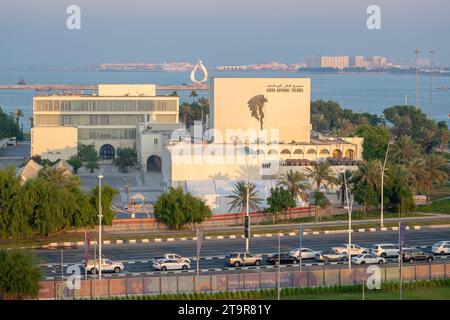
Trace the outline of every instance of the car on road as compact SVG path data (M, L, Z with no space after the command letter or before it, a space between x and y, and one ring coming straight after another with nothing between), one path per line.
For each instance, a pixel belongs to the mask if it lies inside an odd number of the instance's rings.
M119 273L124 270L124 266L122 263L113 261L108 259L101 259L101 268L102 272L110 272ZM99 264L97 260L95 262L91 260L89 260L87 264L84 267L88 272L92 274L96 274L99 270Z
M432 245L431 252L437 254L443 255L446 254L450 254L450 241L440 241Z
M353 255L357 255L369 253L370 250L368 248L364 248L355 244L351 244L350 247L350 253L353 257ZM340 246L333 247L332 250L333 251L337 253L347 254L348 252L348 244L344 244Z
M279 263L282 264L296 264L298 261L298 259L288 253L281 253L279 254L273 254L269 256L268 255L267 262L270 264L274 265Z
M385 258L390 257L398 257L399 255L399 250L397 246L398 245L387 243L382 243L380 244L374 244L371 249L370 253L377 256Z
M183 257L177 254L171 253L167 254L165 254L161 256L153 258L152 259L152 263L159 260L165 260L169 259L170 260L175 260L179 262L185 262L189 264L191 263L190 259L185 257Z
M404 262L408 262L413 263L416 261L424 261L431 262L435 259L431 253L427 253L423 251L416 249L407 249L409 250L402 251L402 259Z
M227 264L231 266L238 267L248 265L253 265L258 266L262 264L262 257L259 255L252 255L251 253L247 253L243 252L245 253L230 253L226 255L226 260Z
M386 258L376 256L372 254L361 254L359 255L353 256L351 262L355 264L382 264L386 263Z
M314 251L314 250L308 248L302 247L301 252L301 258L304 259L314 259L315 256L318 251ZM290 255L298 259L299 259L299 248L295 248L289 252Z
M163 271L170 270L188 270L190 267L190 263L189 263L185 261L181 261L174 259L158 259L160 260L155 260L152 265L153 268L157 270Z
M347 261L348 259L347 255L339 253L337 253L333 251L327 251L325 252L320 252L316 253L315 258L316 260L324 262L339 261Z

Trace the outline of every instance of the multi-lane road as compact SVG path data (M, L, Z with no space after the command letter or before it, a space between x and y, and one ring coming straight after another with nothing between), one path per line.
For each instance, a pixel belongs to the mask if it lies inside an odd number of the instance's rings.
M150 262L153 257L160 256L165 253L176 253L186 257L195 258L197 249L197 241L176 241L172 242L162 242L127 244L111 244L102 246L103 256L115 261L120 261L124 263L125 269L122 275L133 274L160 275L159 271L153 270ZM221 272L237 272L241 270L226 266L224 256L230 252L242 252L244 248L244 239L213 239L211 240L203 240L199 265L202 273ZM428 250L431 245L441 240L450 240L450 228L441 229L408 230L405 239L405 246L428 246L423 250ZM346 243L348 239L348 234L323 234L303 236L303 246L316 250L327 250L336 245ZM36 249L35 251L43 268L45 278L50 279L55 276L60 278L61 250ZM374 243L398 243L398 232L392 231L379 232L357 233L352 233L352 242L362 246L370 248ZM278 238L275 236L271 238L250 238L250 252L256 254L270 254L278 251ZM63 270L69 265L80 264L84 257L84 247L63 249ZM281 238L281 251L285 252L299 246L299 236L286 236ZM311 267L319 263L305 260L304 264L305 268ZM262 269L272 270L267 264L264 257ZM192 263L190 272L195 272L196 264L195 259ZM258 268L250 267L248 271L257 271ZM445 257L438 257L435 261L441 261ZM335 267L335 263L327 267Z

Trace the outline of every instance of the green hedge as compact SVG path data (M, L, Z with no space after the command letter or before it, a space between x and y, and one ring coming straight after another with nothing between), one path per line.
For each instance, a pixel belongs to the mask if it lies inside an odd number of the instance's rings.
M184 293L172 293L156 295L132 296L111 297L110 300L232 300L261 299L273 297L277 295L277 289L271 289L252 290L242 291L227 291L211 293L206 292ZM361 292L362 288L361 284L356 285L340 286L336 285L327 287L322 286L316 287L292 288L284 288L280 291L281 296L316 295L333 293L333 294ZM446 287L450 286L450 279L436 279L432 280L420 280L413 282L407 282L403 283L403 290L411 290L425 288L431 288ZM386 292L399 290L399 282L387 282L382 284L380 291Z

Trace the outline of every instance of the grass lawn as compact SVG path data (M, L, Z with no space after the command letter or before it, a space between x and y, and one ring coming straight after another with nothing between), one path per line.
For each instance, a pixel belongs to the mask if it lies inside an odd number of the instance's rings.
M410 290L404 290L403 295L403 300L450 300L450 287L442 287L438 288L425 288ZM328 294L323 294L301 295L281 297L282 300L362 300L362 291L359 293L350 293ZM365 290L365 300L399 300L399 291L381 291ZM272 300L278 298L275 296L264 298Z
M435 200L446 197L450 196L450 183L448 183L438 188L433 190L430 195L431 200Z
M428 205L421 205L417 206L417 211L424 212L432 212L441 213L446 214L444 213L450 214L450 199L445 199L443 200L438 200Z

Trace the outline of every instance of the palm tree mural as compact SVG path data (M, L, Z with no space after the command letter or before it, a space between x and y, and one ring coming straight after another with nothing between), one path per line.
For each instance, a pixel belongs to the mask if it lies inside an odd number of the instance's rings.
M305 202L307 202L309 198L308 191L311 187L307 180L307 176L303 173L290 169L290 170L280 175L280 180L277 184L286 188L291 194L295 199L300 199Z
M260 123L260 127L261 131L263 128L263 124L264 114L263 110L264 104L265 103L269 101L263 96L265 95L256 95L248 101L248 105L249 109L251 112L251 116L257 119Z
M238 181L235 186L232 194L226 197L231 199L230 206L229 210L232 211L234 209L241 211L243 215L246 210L247 202L247 183L243 181ZM256 211L260 210L260 204L262 199L258 197L258 192L254 184L250 183L248 189L249 193L248 202L249 206L249 210Z

